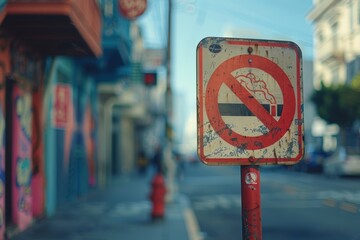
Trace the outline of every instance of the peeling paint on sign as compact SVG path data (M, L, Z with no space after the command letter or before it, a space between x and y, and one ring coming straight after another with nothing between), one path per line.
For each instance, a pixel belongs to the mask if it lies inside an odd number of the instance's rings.
M301 50L293 42L222 38L204 38L197 47L197 98L198 120L198 154L203 163L216 165L285 164L294 164L303 157L303 110Z

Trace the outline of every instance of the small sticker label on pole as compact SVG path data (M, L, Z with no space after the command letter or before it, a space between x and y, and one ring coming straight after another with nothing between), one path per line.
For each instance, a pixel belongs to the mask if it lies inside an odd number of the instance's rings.
M246 174L245 177L245 183L248 184L257 184L257 177L256 173L252 172L250 172Z

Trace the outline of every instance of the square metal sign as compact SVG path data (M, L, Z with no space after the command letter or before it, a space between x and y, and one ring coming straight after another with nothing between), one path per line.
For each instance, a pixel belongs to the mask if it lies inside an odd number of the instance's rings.
M300 49L294 42L265 40L209 37L200 41L197 47L197 130L198 156L205 164L214 165L253 165L276 164L295 164L303 157L304 147L303 139L304 135L302 69L302 58Z

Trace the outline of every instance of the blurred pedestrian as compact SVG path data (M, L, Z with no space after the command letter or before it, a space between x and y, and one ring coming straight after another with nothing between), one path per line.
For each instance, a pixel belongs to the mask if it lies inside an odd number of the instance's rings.
M140 175L145 175L147 172L148 164L148 160L146 156L144 151L140 151L138 158L138 170Z
M152 159L152 164L154 167L156 173L163 173L162 164L162 155L163 155L161 146L159 144L156 148L154 155Z
M177 191L176 176L177 167L176 162L173 155L173 150L171 142L166 142L164 148L163 160L165 169L166 171L166 184L167 188L166 197L166 202L171 202L175 199L174 198Z
M186 168L185 163L186 165L185 161L181 155L182 154L177 153L175 156L175 159L177 163L177 176L179 180L182 180L184 177Z

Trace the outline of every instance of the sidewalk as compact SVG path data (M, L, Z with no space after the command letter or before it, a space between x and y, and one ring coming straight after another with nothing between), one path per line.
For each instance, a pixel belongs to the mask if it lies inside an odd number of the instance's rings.
M152 221L150 216L151 214L151 204L148 198L150 191L151 176L147 177L132 176L114 179L108 188L92 192L77 202L58 210L56 216L45 218L41 220L36 220L30 228L12 238L15 240L27 240L31 239L42 240L113 240L115 239L138 240L146 239L151 240L192 240L196 229L196 221L193 217L192 211L188 206L188 202L185 196L178 194L172 203L167 203L166 207L165 218L161 220Z

